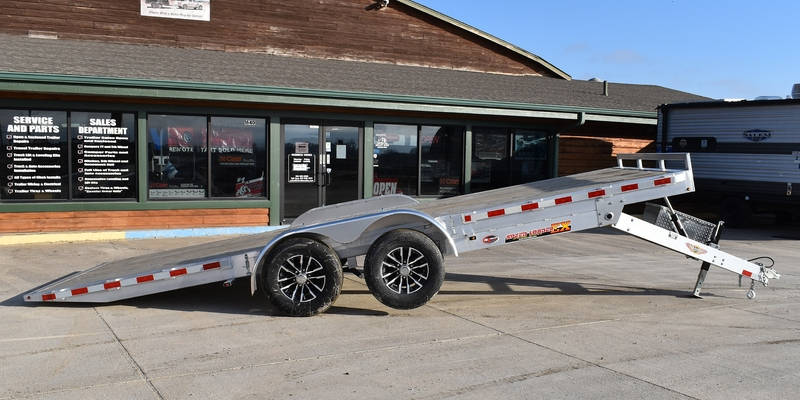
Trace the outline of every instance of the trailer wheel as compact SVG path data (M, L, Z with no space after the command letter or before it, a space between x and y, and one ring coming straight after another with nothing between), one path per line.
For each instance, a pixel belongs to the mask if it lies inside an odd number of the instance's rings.
M439 249L432 240L422 233L411 230L401 229L387 233L372 245L366 257L364 271L366 284L376 299L387 306L398 309L412 309L424 305L438 292L444 280L443 258Z
M262 274L262 285L269 301L284 313L293 316L311 316L325 311L330 307L340 294L343 278L342 267L337 254L328 246L318 241L306 238L291 238L280 244L273 254Z

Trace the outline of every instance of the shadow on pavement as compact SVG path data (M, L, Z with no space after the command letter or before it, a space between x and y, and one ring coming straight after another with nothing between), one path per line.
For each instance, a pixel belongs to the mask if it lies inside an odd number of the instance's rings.
M145 309L161 309L183 311L198 311L234 314L281 316L281 312L271 306L262 293L250 294L249 279L236 279L231 287L223 287L221 283L213 283L107 303L88 303L38 302L28 303L23 301L23 295L31 290L2 301L0 306L32 307L36 306L55 307L98 307L123 305ZM456 273L447 273L445 280L451 282L486 284L488 288L484 290L448 290L446 286L439 292L438 296L457 295L583 295L658 296L691 297L689 290L673 290L631 286L592 284L589 288L582 283L559 281ZM388 315L383 311L333 306L326 312L332 314L374 316ZM370 295L369 290L342 290L343 295L365 294ZM703 297L715 297L710 293L702 293ZM50 282L39 287L48 286Z
M249 279L239 279L230 287L226 288L220 283L215 283L197 286L107 303L87 303L41 302L25 303L22 296L29 291L4 300L0 306L36 307L99 308L122 305L144 309L160 309L180 311L195 311L250 315L283 316L281 312L270 305L262 293L258 292L254 296L250 295ZM345 315L377 316L388 315L385 311L333 306L325 313Z
M459 295L588 295L592 296L603 295L637 296L641 295L652 296L692 297L689 290L679 290L661 289L631 286L592 284L590 289L579 283L559 281L529 279L467 274L447 273L445 280L451 282L480 283L487 284L490 288L486 290L449 290L445 287L436 296ZM370 294L369 290L343 290L341 294ZM702 297L715 297L714 294L703 292ZM519 289L520 286L531 288L531 290ZM559 291L540 290L551 288Z

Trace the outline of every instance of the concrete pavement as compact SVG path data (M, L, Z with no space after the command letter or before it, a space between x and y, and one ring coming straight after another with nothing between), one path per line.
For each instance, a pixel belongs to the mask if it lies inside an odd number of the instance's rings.
M439 295L423 308L402 311L385 308L369 294L362 280L347 274L342 294L329 313L309 318L280 317L261 297L249 297L249 282L237 282L232 288L210 285L104 305L28 305L18 296L36 286L101 262L216 239L204 238L17 245L0 248L0 398L134 398L138 399L229 398L313 398L524 399L539 398L664 399L796 398L800 383L800 233L795 230L729 230L723 238L722 249L744 258L772 255L783 278L759 289L755 301L745 299L747 285L739 289L735 275L712 267L700 300L687 297L700 263L629 236L606 230L573 233L470 253L446 261L447 279Z

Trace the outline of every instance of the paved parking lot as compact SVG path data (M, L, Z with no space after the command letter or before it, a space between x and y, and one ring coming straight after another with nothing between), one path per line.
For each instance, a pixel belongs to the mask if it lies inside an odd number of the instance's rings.
M211 285L105 305L61 305L27 306L19 296L33 287L101 262L214 239L210 238L0 246L0 398L166 398L289 398L308 399L379 398L458 399L609 398L791 399L800 389L800 232L796 230L730 230L721 247L741 257L772 256L783 279L758 290L757 300L745 300L746 287L738 288L736 276L712 267L700 300L687 297L700 264L632 237L605 230L574 233L471 253L447 260L448 277L439 295L423 308L403 312L386 308L370 296L362 280L347 274L343 294L328 313L307 319L278 316L260 297L250 298L248 282L237 282L232 288Z

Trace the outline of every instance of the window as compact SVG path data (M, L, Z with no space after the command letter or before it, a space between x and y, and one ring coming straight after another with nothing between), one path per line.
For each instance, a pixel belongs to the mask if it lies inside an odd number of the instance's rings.
M149 115L148 120L149 198L154 199L199 199L211 197L266 197L265 177L266 173L266 121L262 118L243 118L178 115Z
M220 117L211 117L211 157L212 197L266 197L265 178L266 152L266 119L251 119Z
M135 116L131 113L23 110L0 110L0 139L2 143L3 165L0 181L2 188L0 199L7 200L136 199Z
M514 132L514 145L512 155L512 184L519 184L549 178L549 168L547 155L549 147L547 135L540 131L532 131L518 130Z
M417 172L418 158L417 125L412 125L374 124L374 182L373 195L396 194L417 195Z
M464 129L460 127L444 126L422 126L420 130L421 153L420 174L420 181L421 195L427 195L450 196L460 194L462 190L463 142Z
M476 128L473 131L471 182L471 192L477 192L500 187L509 186L510 182L508 159L509 159L509 138L505 129L499 128Z
M535 181L551 177L548 159L549 147L549 138L546 132L540 131L508 128L488 127L475 127L473 131L471 191L475 192Z
M399 193L410 195L451 196L463 193L463 144L464 128L455 126L385 124L374 124L374 176L373 195L381 195Z
M161 198L207 198L208 175L207 136L207 118L202 116L151 115L148 118L148 147L150 167L149 172L149 197L154 199Z

